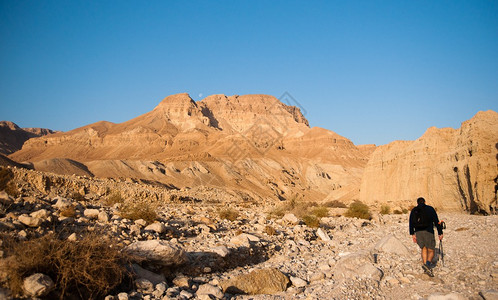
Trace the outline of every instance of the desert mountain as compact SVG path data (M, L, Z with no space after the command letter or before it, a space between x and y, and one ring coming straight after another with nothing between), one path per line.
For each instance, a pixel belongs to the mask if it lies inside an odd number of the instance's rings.
M42 136L54 133L55 132L49 129L39 128L21 128L13 122L7 121L0 121L0 154L8 155L21 149L23 145L28 139Z
M197 102L193 101L187 93L165 97L152 111L126 122L118 124L102 121L67 132L29 140L21 150L11 155L11 159L20 162L30 161L38 169L63 174L91 174L99 177L132 178L160 182L174 187L195 189L209 187L225 188L255 199L305 197L316 201L325 199L358 198L361 175L371 150L359 149L349 140L331 131L320 128L310 128L307 121L298 108L284 104L274 97L266 95L251 95L237 96L213 95Z
M165 98L150 112L119 124L102 121L70 131L31 139L25 143L22 149L10 155L10 159L19 162L28 162L38 170L67 174L120 178L134 181L159 182L171 188L187 190L199 196L209 190L221 189L240 198L261 200L302 198L311 201L340 200L348 202L358 199L374 207L386 203L394 207L409 208L417 197L425 196L431 204L440 209L486 213L497 212L497 177L498 113L491 111L481 112L458 128L429 128L423 136L414 141L396 141L380 147L373 145L356 146L349 140L332 131L316 127L310 128L308 122L298 108L284 104L274 97L266 95L250 95L238 96L212 95L196 103L188 94L176 94Z
M488 213L497 211L498 167L498 114L492 110L478 113L471 119L462 123L461 128L457 129L447 128L439 129L432 127L427 130L424 135L414 141L398 141L378 147L374 152L364 171L361 187L360 199L367 203L401 203L412 204L417 197L423 196L438 208L458 210L463 209L472 213Z

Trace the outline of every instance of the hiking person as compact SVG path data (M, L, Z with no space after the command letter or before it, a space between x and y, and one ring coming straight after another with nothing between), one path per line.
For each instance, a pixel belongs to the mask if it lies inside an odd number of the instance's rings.
M421 249L422 267L427 274L432 277L434 276L432 269L434 267L432 264L432 260L434 256L436 243L435 241L434 226L436 226L438 232L439 240L442 240L443 236L442 227L439 223L438 215L433 207L425 204L425 199L421 197L417 199L417 206L412 209L409 219L409 231L412 236L413 242L418 244Z

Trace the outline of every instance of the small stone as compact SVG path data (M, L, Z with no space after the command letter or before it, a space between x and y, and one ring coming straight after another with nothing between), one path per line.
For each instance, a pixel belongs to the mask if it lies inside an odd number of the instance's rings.
M98 218L97 216L98 220L99 221L105 223L109 222L109 216L105 211L101 211L100 213L99 211Z
M36 218L45 219L50 215L49 211L45 209L41 209L41 210L36 211L30 214L31 217Z
M99 210L97 209L85 209L83 214L86 218L91 219L97 219L99 214Z
M24 289L28 295L35 297L39 297L47 295L55 286L53 280L48 276L44 274L40 273L36 273L24 279L23 284Z
M139 220L135 220L135 224L139 225L139 226L143 227L147 225L147 222L146 221L142 219L137 219Z
M39 218L32 217L25 215L20 215L18 219L21 223L29 227L39 227L43 222L43 220Z
M292 276L291 275L290 280L294 286L298 288L303 287L304 287L308 284L307 283L306 281L302 279L297 277Z
M117 295L118 299L119 300L128 300L129 298L128 294L124 292L123 292L121 293L120 293Z
M180 293L180 297L183 297L187 299L191 299L193 296L194 295L186 290L182 290Z
M137 289L142 290L147 292L151 292L154 291L154 287L153 283L148 280L144 278L138 278L135 282Z
M157 222L154 223L149 225L145 227L146 232L147 231L152 231L161 234L165 232L166 232L166 227L163 223Z
M211 250L212 252L217 254L222 257L225 257L230 254L230 250L225 246L216 246L218 247L213 247Z
M329 241L331 240L328 234L321 228L319 228L316 233L319 238L323 241Z
M299 220L294 214L290 213L286 214L282 217L282 220L288 223L296 225L299 224Z
M176 277L172 280L173 284L181 288L190 288L190 281L188 277L181 275L180 275Z
M196 293L198 296L205 295L212 296L218 299L219 299L223 298L224 294L221 289L222 288L209 284L202 284L204 285L200 285Z
M75 242L73 241L77 241L77 234L75 233L73 233L69 236L68 236L67 240Z

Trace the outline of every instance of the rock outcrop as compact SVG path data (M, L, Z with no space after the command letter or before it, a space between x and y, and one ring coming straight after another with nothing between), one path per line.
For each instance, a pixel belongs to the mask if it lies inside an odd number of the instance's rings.
M12 122L8 121L0 121L0 154L7 155L17 151L21 149L24 143L31 138L43 136L54 133L55 132L49 129L39 128L21 128L16 124Z
M452 210L463 210L473 213L495 213L498 207L497 203L498 153L498 113L492 111L478 112L472 119L462 123L461 128L457 129L448 128L438 129L434 127L428 129L424 135L415 141L397 141L377 148L372 155L363 174L361 186L360 200L369 204L393 203L407 208L414 205L417 198L422 196L432 205L439 209Z

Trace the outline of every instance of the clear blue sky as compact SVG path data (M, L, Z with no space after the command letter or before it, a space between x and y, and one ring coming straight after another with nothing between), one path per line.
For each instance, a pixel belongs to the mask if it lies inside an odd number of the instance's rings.
M23 127L41 127L66 131L101 120L119 123L150 111L167 95L187 91L196 101L210 94L243 94L264 93L278 97L288 91L305 110L310 125L327 128L350 139L356 144L374 143L378 145L401 139L413 140L421 136L429 126L456 128L480 110L498 110L498 1L196 1L0 1L0 120L12 121Z

